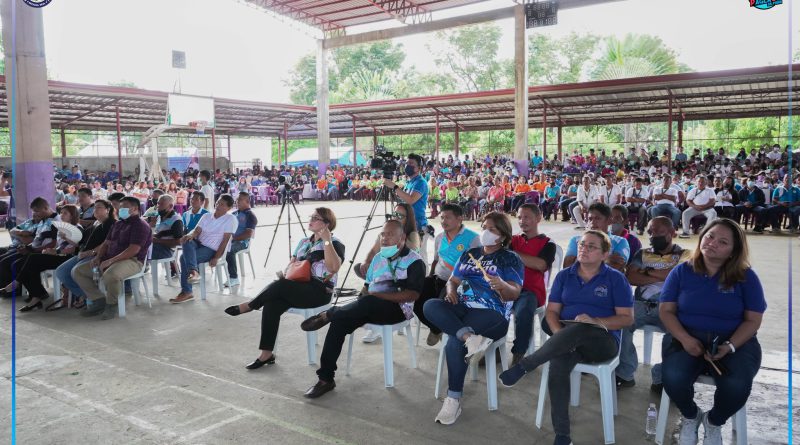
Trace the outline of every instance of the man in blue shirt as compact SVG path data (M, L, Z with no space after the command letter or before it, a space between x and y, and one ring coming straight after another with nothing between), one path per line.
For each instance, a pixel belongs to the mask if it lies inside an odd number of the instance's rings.
M398 199L406 203L411 205L414 211L417 229L419 231L421 243L420 252L426 265L427 263L426 246L428 241L433 235L433 227L428 225L426 213L426 207L428 199L429 187L427 181L421 176L422 166L422 158L418 155L413 153L408 155L405 171L408 180L402 189L390 179L384 178L384 185L395 192Z
M601 231L608 234L611 241L611 252L606 261L607 265L624 273L626 265L630 256L630 246L627 240L623 237L612 234L609 230L609 226L611 222L611 210L609 206L603 203L594 203L589 208L588 225L588 229ZM564 259L563 268L565 269L573 265L577 259L578 247L578 243L583 235L576 235L570 241Z
M229 276L228 287L238 286L240 283L238 277L236 256L237 252L248 248L250 241L254 235L256 226L258 222L257 218L250 208L250 193L243 191L239 193L237 200L237 210L232 214L237 217L238 227L232 236L230 250L226 255L226 259Z
M789 229L792 233L796 232L798 223L798 217L800 214L800 188L791 184L788 175L785 175L782 185L775 189L772 195L772 201L774 205L769 207L767 211L769 220L771 224L773 232L780 232L780 217L784 215L789 215L790 221Z
M535 150L533 156L531 160L533 167L536 168L542 163L543 159L539 154L538 150Z
M71 173L66 176L66 180L69 181L80 181L82 178L82 174L78 166L74 165L71 170Z
M190 208L185 211L182 215L182 218L186 233L191 232L196 226L204 214L209 213L204 207L205 196L201 191L196 191L192 193L190 201Z
M120 177L119 172L116 171L116 165L111 163L110 170L105 174L104 179L105 183L117 181Z

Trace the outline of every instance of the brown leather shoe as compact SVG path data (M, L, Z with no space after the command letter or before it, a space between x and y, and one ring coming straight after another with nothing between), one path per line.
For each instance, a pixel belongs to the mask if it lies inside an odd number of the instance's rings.
M181 293L176 296L176 297L169 300L170 303L175 304L179 304L188 301L193 300L194 298L193 294L188 294L181 292Z
M310 388L305 392L304 397L312 399L318 398L328 392L332 390L336 387L335 381L331 380L330 382L324 382L320 380L315 385Z
M321 313L313 316L305 320L301 324L301 329L304 331L314 331L318 330L326 325L330 322L325 311ZM324 318L322 314L326 315Z

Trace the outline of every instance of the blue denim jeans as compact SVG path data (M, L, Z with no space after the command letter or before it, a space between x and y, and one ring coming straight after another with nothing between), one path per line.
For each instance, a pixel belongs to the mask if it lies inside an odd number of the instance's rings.
M463 387L468 365L465 361L466 349L462 336L467 333L479 335L497 340L505 336L508 329L508 320L499 312L489 309L481 309L469 308L461 303L455 305L444 300L432 299L425 303L423 308L425 316L449 336L445 349L448 372L448 397L460 399L463 393Z
M718 376L703 357L694 357L687 353L676 339L663 352L663 380L664 390L685 418L696 418L699 409L694 401L694 383L700 374L710 374L714 379L716 386L713 406L708 415L711 425L724 425L726 421L744 406L750 394L752 382L760 367L762 354L760 344L755 336L745 343L739 346L734 354L728 354L719 361L727 370L726 375ZM689 334L701 341L708 350L712 340L716 334L708 332L689 331ZM720 336L720 342L728 338Z
M238 277L237 263L236 258L236 253L247 248L246 242L242 240L243 241L233 241L229 251L226 255L226 259L229 276L232 280Z
M620 357L620 362L616 370L616 376L626 380L632 380L638 367L639 361L637 351L633 343L633 334L637 329L641 329L646 325L651 325L659 327L662 331L666 331L660 320L658 313L658 305L652 305L638 300L634 302L634 324L630 328L626 328L622 338ZM651 370L652 384L661 384L661 372L662 364L660 363L653 366ZM671 337L668 333L664 335L669 338L666 342L662 342L662 348L666 348L671 341Z
M181 288L183 293L192 293L192 284L188 282L188 277L191 271L199 271L198 264L207 262L217 254L215 250L201 244L196 240L192 240L183 244L183 253L180 259L181 269Z
M659 204L651 207L647 210L650 218L651 219L658 216L665 216L669 217L672 221L675 228L681 227L681 218L682 212L675 205L667 204Z
M536 295L532 292L524 289L520 294L519 298L513 303L512 309L515 319L515 337L511 351L514 354L523 354L527 351L530 341L532 335L535 312L538 306L538 301Z
M160 244L155 244L155 242L152 246L152 250L151 259L154 260L158 260L162 259L171 258L174 253L172 249L164 245Z

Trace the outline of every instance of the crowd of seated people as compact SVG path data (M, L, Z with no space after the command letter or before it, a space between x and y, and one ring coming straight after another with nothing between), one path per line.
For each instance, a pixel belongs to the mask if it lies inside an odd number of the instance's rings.
M632 333L649 325L663 330L663 365L651 368L653 391L665 391L682 412L681 443L696 443L702 426L707 444L721 444L721 426L746 403L761 357L756 336L766 305L760 281L750 266L744 227L797 230L800 213L800 185L793 183L778 151L768 158L757 153L730 159L724 153L688 156L679 149L671 171L659 156L574 154L557 166L535 155L529 180L501 158L429 161L413 153L400 162L403 175L381 179L359 169L335 168L329 174L337 191L328 190L328 179L320 178L318 198L371 199L382 186L399 200L363 261L355 265L356 276L365 282L359 297L345 305L334 305L303 321L300 328L310 332L328 326L316 379L304 396L316 399L335 389L337 364L346 336L365 324L390 325L416 318L429 329L426 345L435 346L447 335L443 348L448 370L448 393L434 421L444 425L455 424L463 409L464 380L469 364L478 365L490 344L509 335L511 315L515 316L510 368L500 375L501 383L512 387L537 367L550 363L548 386L556 445L571 443L568 404L570 397L569 374L578 363L599 363L620 355L616 375L617 389L634 386L638 359ZM142 271L148 260L178 258L174 273L180 276L181 292L169 302L176 304L194 300L193 285L199 283L201 266L227 263L229 288L238 286L236 252L248 248L257 224L249 189L256 181L285 173L299 178L274 183L287 188L315 176L314 169L280 170L237 179L221 190L218 175L206 171L154 188L146 182L119 187L119 174L103 177L114 186L103 190L101 181L83 185L79 169L65 176L55 210L41 197L30 202L31 218L14 225L11 245L0 250L0 297L10 297L25 288L29 294L22 313L40 309L49 296L40 273L52 269L85 317L115 318L127 278ZM245 367L252 370L276 363L275 344L281 315L291 308L317 308L330 304L345 257L345 244L333 234L338 220L330 207L316 207L308 222L309 236L299 240L285 269L251 300L224 309L231 317L261 309L259 355ZM560 247L539 230L542 221L560 216L584 231ZM693 400L692 385L700 374L711 374L717 386L713 409L702 413ZM545 312L542 329L550 339L527 356L536 310ZM694 252L673 243L700 230ZM560 248L565 253L558 273L548 277ZM464 220L480 220L480 233L466 228ZM426 242L433 241L433 258L428 262ZM368 332L363 341L374 342L380 335Z

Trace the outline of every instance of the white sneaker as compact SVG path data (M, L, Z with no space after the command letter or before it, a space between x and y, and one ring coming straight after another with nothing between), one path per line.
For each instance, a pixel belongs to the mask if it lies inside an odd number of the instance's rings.
M444 425L452 425L460 415L462 411L460 403L460 399L450 398L452 397L446 397L442 407L435 419L435 422Z
M240 284L240 280L237 278L230 278L224 285L224 287L230 287L228 288L241 285Z
M702 421L704 429L704 445L723 445L722 436L722 426L711 425L708 420L708 411L702 415Z
M467 352L465 356L465 360L479 361L486 350L493 342L493 340L482 336L473 334L464 342L467 349Z
M679 236L679 238L690 238L690 234L686 232L682 232Z
M372 330L373 329L368 329L366 333L362 339L362 342L367 343L373 343L379 339L380 339L382 335L380 331Z
M698 429L704 413L698 408L698 412L695 419L688 419L684 417L681 417L681 425L678 443L681 445L697 445L698 441Z

